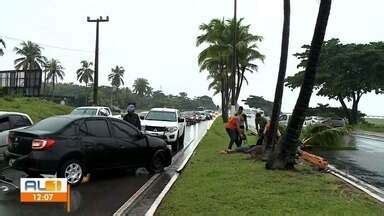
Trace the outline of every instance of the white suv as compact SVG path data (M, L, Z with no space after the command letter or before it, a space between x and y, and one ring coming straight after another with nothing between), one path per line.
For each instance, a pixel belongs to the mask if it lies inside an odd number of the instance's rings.
M96 116L103 116L112 117L112 113L109 107L108 107L91 106L87 107L79 107L74 109L71 113L71 115L79 115Z
M179 110L175 109L163 108L152 108L146 115L144 120L142 116L141 126L142 124L142 130L145 134L159 137L163 139L172 146L172 151L177 151L183 146L184 142L186 124L185 119L181 117Z

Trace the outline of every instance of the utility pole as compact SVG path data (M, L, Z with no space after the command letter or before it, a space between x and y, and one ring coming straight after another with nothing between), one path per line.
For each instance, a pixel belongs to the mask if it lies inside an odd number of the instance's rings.
M231 114L233 115L236 111L235 112L236 107L236 103L235 99L236 91L235 93L236 87L236 82L237 64L237 55L236 51L237 37L237 0L234 0L234 15L233 38L233 47L232 66L232 74L233 72L232 79L233 77L232 83L231 102Z
M95 49L94 74L93 93L93 105L98 105L98 99L97 101L98 95L98 70L99 44L99 23L102 22L108 22L109 20L109 16L105 17L107 18L105 20L101 15L100 17L95 19L91 19L90 17L87 17L87 22L96 22L96 42Z

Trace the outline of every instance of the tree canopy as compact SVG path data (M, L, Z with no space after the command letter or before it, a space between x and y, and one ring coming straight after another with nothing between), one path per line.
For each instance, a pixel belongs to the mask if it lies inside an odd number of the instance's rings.
M243 83L247 83L246 73L252 73L257 71L258 67L255 60L264 60L264 56L258 51L257 43L262 41L262 37L251 33L250 30L250 25L243 25L243 18L236 22L232 19L225 20L223 19L212 19L209 23L200 25L200 29L203 33L197 37L197 46L205 45L204 49L199 53L198 62L200 67L200 71L208 71L208 77L211 81L208 87L209 89L213 89L215 94L221 93L223 116L225 122L227 118L227 112L229 101L233 101L237 103ZM233 62L234 50L236 50L236 62L234 66L234 61ZM234 43L234 32L236 29L236 43Z
M244 100L242 101L246 103L245 104L252 108L259 108L263 110L266 115L270 116L272 112L273 106L273 102L266 100L261 96L250 95L246 100Z
M339 101L345 113L351 123L357 123L358 117L358 105L362 96L367 93L374 92L381 95L384 91L384 42L373 42L366 44L343 44L337 39L332 39L323 43L315 86L317 90L317 95L327 97L330 99L335 99ZM296 74L286 79L286 85L292 89L300 87L305 71L301 71ZM305 68L308 60L309 46L304 44L304 52L294 54L300 60L299 69ZM352 107L350 111L347 106L347 102L352 102Z

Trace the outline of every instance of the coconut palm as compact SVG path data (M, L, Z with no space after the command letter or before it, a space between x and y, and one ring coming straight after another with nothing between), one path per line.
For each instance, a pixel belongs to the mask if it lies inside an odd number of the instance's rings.
M6 47L6 45L3 39L0 38L0 43L5 49ZM0 48L0 56L4 55L4 52L2 48Z
M77 76L77 80L81 83L83 83L84 82L86 87L88 87L88 83L93 82L93 79L94 71L91 69L93 64L94 63L90 62L84 60L82 61L81 62L81 68L79 68L76 72Z
M256 43L262 40L262 37L250 33L250 25L242 25L243 18L236 22L233 20L213 19L207 24L202 24L199 29L204 32L197 39L197 46L204 44L209 45L199 53L198 63L200 67L200 71L208 71L209 77L214 80L211 84L209 88L220 89L222 96L223 121L226 121L229 102L233 103L237 103L243 83L247 81L245 73L257 71L257 66L254 62L257 60L263 60L264 56L258 52ZM236 51L236 62L235 69L233 72L233 56ZM235 35L232 30L236 28L236 40L234 39ZM216 83L218 87L213 88ZM234 45L233 41L237 41Z
M141 96L148 96L152 93L152 89L149 84L148 80L144 78L138 78L134 81L133 88L133 92L138 95Z
M40 69L42 68L44 64L46 59L43 57L41 52L42 48L38 45L30 41L25 42L25 41L20 44L20 48L15 46L14 51L15 51L17 55L23 56L19 58L14 61L15 67L18 70L25 70Z
M120 86L124 85L124 81L123 79L125 70L124 69L122 66L117 66L114 68L112 68L111 72L108 76L108 80L112 82L111 83L112 86L117 88L117 90Z
M286 72L288 55L289 42L290 28L290 0L284 0L284 19L282 35L281 54L280 59L280 63L277 82L275 90L275 94L272 112L270 128L267 135L266 151L265 157L267 157L271 150L274 146L273 140L274 142L277 131L279 115L280 115L281 109L282 100L284 88L284 84ZM271 159L276 155L271 155Z
M64 71L64 67L62 66L60 61L52 58L51 60L47 61L46 65L45 63L45 68L44 70L47 74L47 81L51 81L52 85L52 95L54 94L55 86L55 85L58 81L58 79L63 80L63 79L65 75Z
M287 127L285 134L279 143L278 153L277 157L275 157L266 164L266 167L270 169L294 169L295 159L299 138L305 118L305 111L307 110L312 93L315 82L315 78L322 45L323 44L329 16L331 8L332 0L321 0L316 24L306 69L298 98L290 120Z

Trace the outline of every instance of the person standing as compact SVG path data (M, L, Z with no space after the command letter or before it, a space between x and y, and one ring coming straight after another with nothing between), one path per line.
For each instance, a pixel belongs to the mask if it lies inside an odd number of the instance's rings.
M259 113L256 113L255 122L256 129L259 137L257 141L256 145L261 145L263 144L264 136L265 138L264 131L266 126L268 122L268 120Z
M124 117L123 120L124 120L133 125L139 130L141 130L141 124L139 116L135 113L136 104L134 103L128 103L127 109L127 113Z
M242 106L240 106L238 110L238 114L240 119L240 124L241 134L240 132L241 137L241 141L246 141L246 136L245 132L248 131L247 115L244 112L244 110Z
M235 143L237 147L240 147L241 145L241 141L240 136L239 138L241 132L240 125L240 119L238 114L237 112L234 116L230 117L228 121L225 125L225 128L228 135L230 139L229 145L228 146L227 151L231 150L234 143Z

